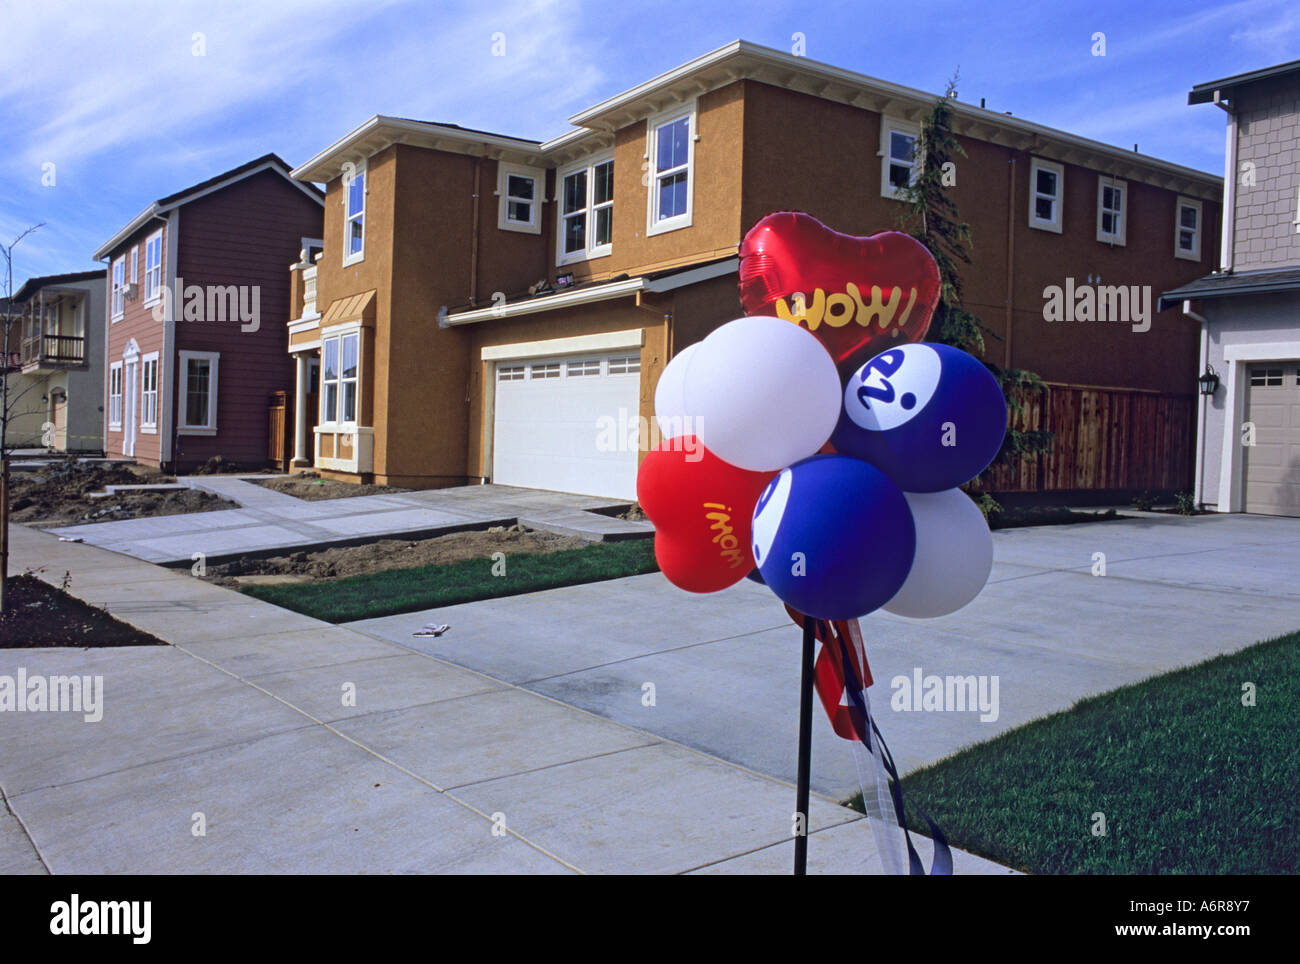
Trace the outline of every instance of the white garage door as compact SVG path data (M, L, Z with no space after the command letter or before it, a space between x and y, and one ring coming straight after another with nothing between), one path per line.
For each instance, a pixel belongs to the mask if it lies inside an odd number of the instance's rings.
M628 438L636 430L640 391L640 353L623 353L497 362L496 371L492 482L501 484L634 500L638 459L635 438Z
M1254 444L1244 448L1243 474L1246 512L1300 517L1300 362L1287 361L1250 365L1244 420L1254 425Z

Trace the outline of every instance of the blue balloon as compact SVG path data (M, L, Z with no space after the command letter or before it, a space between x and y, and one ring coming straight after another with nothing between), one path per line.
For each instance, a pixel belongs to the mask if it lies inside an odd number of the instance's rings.
M846 386L841 417L830 442L837 452L860 458L882 469L904 492L934 492L952 489L974 478L990 464L1000 448L1006 431L1007 409L1000 386L986 367L967 352L937 343L915 343L892 348L873 357L850 377Z
M763 580L781 600L800 612L818 619L845 620L861 617L885 604L899 591L909 574L915 553L915 525L902 491L881 471L861 460L841 455L817 455L788 467L770 482L756 505L752 530L753 552Z

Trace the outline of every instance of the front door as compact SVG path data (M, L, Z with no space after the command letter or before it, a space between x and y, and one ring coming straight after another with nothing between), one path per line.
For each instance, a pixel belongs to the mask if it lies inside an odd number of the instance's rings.
M138 372L139 364L137 359L124 362L124 410L123 414L124 454L128 457L134 457L135 453L138 420L137 415Z

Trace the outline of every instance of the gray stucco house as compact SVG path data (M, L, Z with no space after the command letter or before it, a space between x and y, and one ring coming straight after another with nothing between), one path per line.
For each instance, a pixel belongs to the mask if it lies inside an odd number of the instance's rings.
M1189 104L1215 104L1227 113L1227 134L1223 231L1219 271L1161 295L1160 309L1181 305L1184 315L1201 326L1200 368L1201 390L1195 473L1195 501L1217 511L1300 516L1300 60L1197 85L1189 94ZM1198 213L1180 210L1176 242L1180 250L1197 251L1202 243Z
M105 311L106 275L105 269L28 279L14 294L11 303L8 357L3 360L9 369L9 422L6 443L11 448L42 448L66 453L99 454L103 453L104 338L102 319Z

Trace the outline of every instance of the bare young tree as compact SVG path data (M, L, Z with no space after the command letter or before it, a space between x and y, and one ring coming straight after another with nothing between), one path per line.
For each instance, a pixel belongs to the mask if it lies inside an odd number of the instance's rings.
M13 249L27 236L44 225L40 223L29 227L9 244L0 248L5 261L3 331L3 342L0 355L0 613L6 612L8 573L9 539L9 462L10 448L9 429L11 420L28 413L18 410L25 396L35 387L35 383L11 391L10 371L17 367L18 348L15 344L14 327L17 319L12 302L13 293Z

